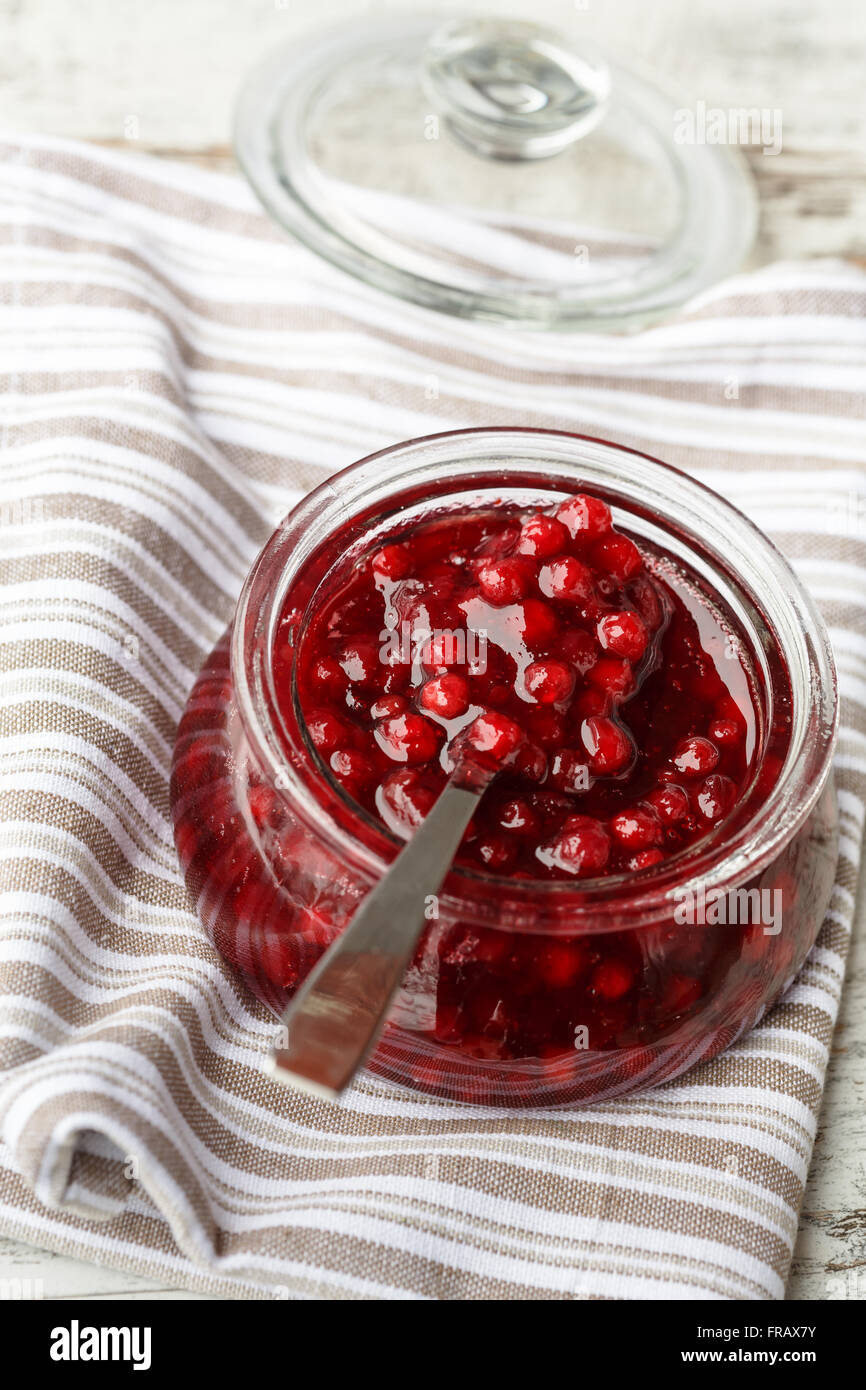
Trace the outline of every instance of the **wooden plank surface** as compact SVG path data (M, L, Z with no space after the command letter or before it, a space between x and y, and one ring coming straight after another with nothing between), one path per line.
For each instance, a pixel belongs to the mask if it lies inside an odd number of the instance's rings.
M746 151L762 200L761 230L753 261L819 255L866 257L866 108L862 93L866 62L866 8L856 0L653 0L492 0L484 4L437 5L443 14L491 11L542 18L635 59L682 92L684 105L778 109L782 119L782 150L775 156ZM41 131L138 149L215 168L231 169L230 120L235 93L247 69L276 44L327 23L387 8L423 8L406 0L203 0L151 0L141 5L109 0L0 0L0 127L7 131ZM866 923L861 910L788 1294L789 1299L866 1298ZM40 1279L45 1298L200 1298L146 1280L0 1238L0 1278Z

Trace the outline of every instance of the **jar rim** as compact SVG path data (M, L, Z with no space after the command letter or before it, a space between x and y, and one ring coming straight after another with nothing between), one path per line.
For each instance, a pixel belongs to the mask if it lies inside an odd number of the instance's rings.
M384 826L375 827L385 855L330 817L286 756L284 736L274 725L270 662L273 633L292 575L346 516L350 502L381 505L398 496L409 478L458 460L476 478L484 460L501 482L516 454L524 470L569 465L567 492L604 488L606 497L650 518L658 516L660 499L677 512L677 527L691 544L699 545L765 618L776 639L792 685L792 739L777 783L733 834L701 842L688 852L643 873L592 880L517 880L454 865L440 894L443 903L468 916L480 893L506 894L525 911L567 904L570 918L587 932L600 927L582 924L604 906L627 910L630 927L655 920L684 894L700 895L719 885L734 887L759 874L806 823L828 780L839 717L835 666L826 627L814 603L784 556L760 529L728 501L686 472L639 450L590 435L545 429L496 426L438 432L386 447L342 469L304 497L284 519L255 560L238 601L231 651L233 684L240 717L259 763L294 810L316 825L373 882L405 843ZM731 549L738 562L736 572L729 567Z

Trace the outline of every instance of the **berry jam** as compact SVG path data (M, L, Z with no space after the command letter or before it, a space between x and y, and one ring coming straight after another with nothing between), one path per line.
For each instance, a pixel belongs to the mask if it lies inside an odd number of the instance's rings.
M820 622L779 554L721 499L658 462L599 443L539 432L473 431L405 445L354 466L299 506L272 537L249 578L233 625L207 658L179 725L170 787L176 842L186 881L210 938L271 1010L279 1012L431 808L454 766L471 756L497 768L441 889L369 1068L380 1076L452 1100L508 1106L586 1104L670 1079L724 1048L753 1024L793 977L815 939L835 878L835 805L828 775L836 689ZM615 523L604 487L573 484L592 470L617 482ZM665 505L650 517L645 492Z
M322 767L355 803L401 837L409 837L438 797L465 743L508 763L485 796L464 838L457 862L480 872L539 879L590 878L645 872L695 844L724 823L755 768L759 718L746 646L729 622L689 585L682 574L614 528L605 502L578 494L552 513L501 509L422 522L330 576L326 593L307 625L289 602L284 609L273 654L277 697L284 712L293 700L294 638L301 627L297 667L299 704Z

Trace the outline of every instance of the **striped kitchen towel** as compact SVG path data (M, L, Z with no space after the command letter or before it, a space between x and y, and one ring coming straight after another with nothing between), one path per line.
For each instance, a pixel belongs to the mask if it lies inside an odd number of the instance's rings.
M384 298L332 271L270 226L239 179L47 138L3 144L0 172L0 349L3 374L0 501L0 1232L191 1287L240 1297L461 1299L782 1298L815 1129L854 905L866 789L866 476L864 469L865 275L845 263L778 265L725 282L666 323L631 338L532 336L458 322ZM168 815L167 776L174 729L201 659L227 622L248 565L275 522L305 489L374 448L443 428L494 423L578 429L650 451L701 475L776 537L822 606L832 630L845 705L837 766L843 833L837 885L817 946L785 999L730 1051L665 1087L582 1111L504 1113L455 1106L363 1077L338 1109L277 1087L260 1070L274 1022L215 955L190 907L178 873Z

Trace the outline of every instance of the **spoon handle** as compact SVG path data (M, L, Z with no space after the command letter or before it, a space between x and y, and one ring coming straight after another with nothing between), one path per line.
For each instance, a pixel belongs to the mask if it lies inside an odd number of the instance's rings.
M282 1016L289 1041L273 1050L270 1062L275 1079L332 1100L340 1096L373 1048L426 921L426 899L437 892L449 870L460 841L485 787L470 787L450 781L419 828L362 904L355 916L314 968Z

